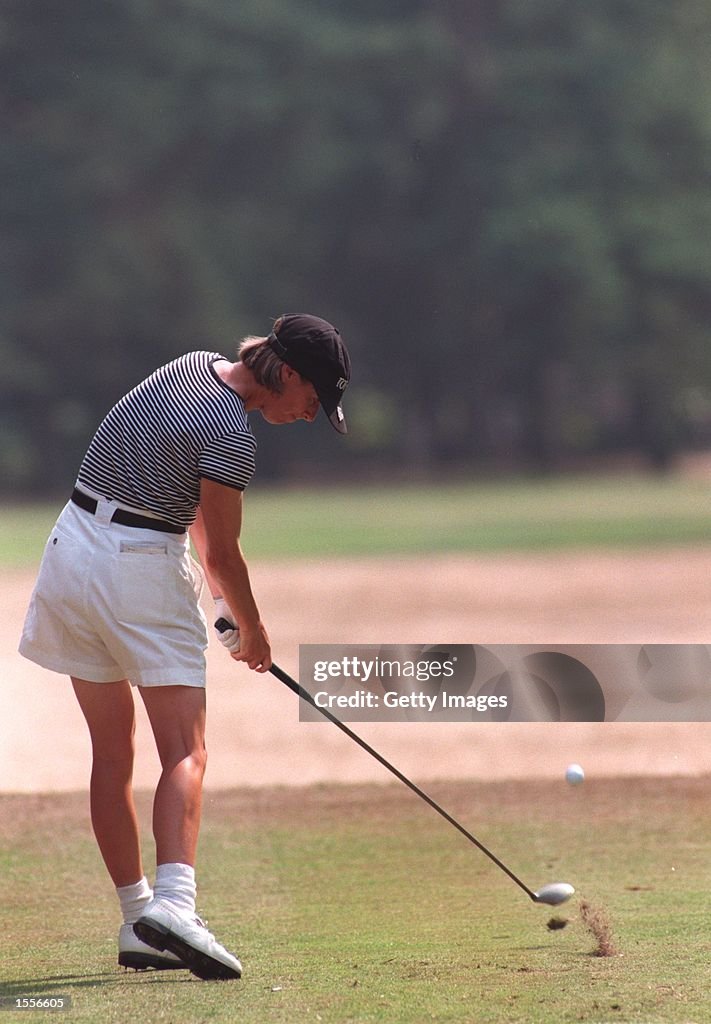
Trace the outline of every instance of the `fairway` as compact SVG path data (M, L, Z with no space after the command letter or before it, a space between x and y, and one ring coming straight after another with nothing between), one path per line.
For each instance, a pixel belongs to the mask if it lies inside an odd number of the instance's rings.
M708 514L709 483L675 476L631 476L621 477L570 477L471 483L386 486L288 488L250 487L246 494L242 545L249 557L263 559L344 556L371 556L522 551L548 551L576 548L630 548L711 542L711 519ZM52 505L8 506L0 512L0 563L7 568L30 567L38 562L47 534L62 505L62 499Z
M430 784L429 792L534 884L564 877L578 888L571 902L554 910L532 904L502 873L407 791L395 785L243 790L210 795L201 844L201 909L212 927L240 953L246 970L241 983L203 983L186 973L124 973L115 964L115 936L118 924L113 894L92 842L85 796L0 796L1 825L5 838L0 864L12 928L0 937L1 996L70 996L73 1008L58 1020L121 1024L130 1019L190 1024L200 1021L266 1023L305 1021L419 1024L424 1021L517 1024L702 1022L708 1019L707 962L710 936L706 825L709 778L593 780L574 790L560 782ZM618 955L602 958L580 915L581 898L608 915ZM550 931L546 925L553 916L568 920L566 928ZM149 802L143 796L139 806L144 825L149 825ZM5 1013L3 1021L37 1019L35 1015Z

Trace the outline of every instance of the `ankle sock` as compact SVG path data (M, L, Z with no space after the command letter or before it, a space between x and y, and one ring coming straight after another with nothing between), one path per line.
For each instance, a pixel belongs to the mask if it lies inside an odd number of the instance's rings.
M183 913L195 915L196 885L194 868L189 865L177 863L158 864L156 874L156 881L154 891L154 898L163 900L171 904Z
M153 897L153 893L145 876L138 882L131 885L116 888L117 895L120 903L124 923L129 924L135 923Z

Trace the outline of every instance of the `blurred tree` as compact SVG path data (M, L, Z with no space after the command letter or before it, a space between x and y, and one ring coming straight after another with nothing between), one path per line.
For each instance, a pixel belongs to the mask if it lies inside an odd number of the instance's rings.
M711 205L706 189L711 131L710 12L700 0L602 0L594 5L522 0L398 0L387 5L351 0L188 0L77 0L68 7L53 0L8 0L0 11L1 163L0 464L5 490L65 488L97 420L119 394L159 363L193 346L230 350L239 335L267 330L272 317L287 309L314 309L338 323L354 351L356 379L347 403L355 429L344 445L325 431L310 432L311 463L335 473L346 452L351 470L382 464L420 470L505 459L545 467L588 452L632 446L664 466L687 436L686 391L711 375L708 345ZM280 475L301 471L299 432L260 431L262 473Z
M498 400L509 391L515 396L524 449L539 466L559 463L570 443L563 426L572 409L611 376L626 380L632 422L628 440L662 465L680 442L679 423L674 424L674 393L711 367L701 339L708 326L708 305L699 301L711 276L711 253L705 241L711 228L711 209L704 188L709 159L708 35L698 35L701 23L709 27L708 13L694 0L676 5L640 2L571 5L552 0L531 5L521 1L491 5L486 42L492 41L479 95L487 94L487 131L479 136L479 153L496 191L481 220L476 262L488 301L500 310L493 339L501 355ZM561 375L570 383L561 394Z

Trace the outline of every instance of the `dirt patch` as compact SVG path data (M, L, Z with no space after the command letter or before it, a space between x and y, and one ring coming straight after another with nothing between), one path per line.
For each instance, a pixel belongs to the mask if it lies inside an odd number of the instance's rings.
M279 664L296 677L299 643L455 643L459 644L706 643L711 615L711 548L678 548L648 552L574 552L534 555L306 561L302 563L264 563L252 565L253 583ZM362 723L355 730L414 779L508 779L561 777L568 762L582 763L589 781L608 775L694 775L710 770L711 728L705 723L668 724ZM296 697L270 676L257 676L228 659L215 640L209 652L208 789L331 782L358 783L389 779L384 769L327 723L299 723ZM90 755L86 728L66 679L38 668L16 655L16 645L35 574L19 573L6 575L0 594L0 670L5 696L0 735L3 767L0 792L68 791L87 788ZM151 789L158 774L158 764L145 714L138 705L136 786Z
M550 830L550 839L558 843L562 830L579 830L581 820L594 821L598 827L611 826L621 835L632 817L642 814L661 831L675 834L680 820L699 821L699 834L686 834L685 843L704 843L703 826L711 776L692 778L676 777L612 778L601 780L586 799L584 810L576 799L566 800L565 782L557 780L524 780L500 782L473 780L443 781L426 784L426 791L446 810L475 833L481 829L494 837L498 826ZM204 828L220 830L225 826L258 833L271 828L293 829L296 819L300 828L330 831L343 827L367 826L368 833L389 835L396 819L424 837L436 830L452 830L435 812L399 783L317 784L302 788L286 785L208 791L203 810ZM35 843L51 842L63 834L91 836L87 793L25 794L0 794L0 832L8 845L32 837ZM137 813L147 829L150 825L152 793L143 789L136 794ZM629 884L622 887L627 892L653 891L652 885ZM597 912L590 904L584 911ZM452 832L455 842L462 843Z

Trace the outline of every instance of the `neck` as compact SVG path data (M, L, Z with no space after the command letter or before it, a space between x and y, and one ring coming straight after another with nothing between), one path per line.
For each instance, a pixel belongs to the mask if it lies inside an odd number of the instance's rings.
M265 389L256 382L251 371L240 362L233 363L217 363L215 369L222 380L239 395L244 404L246 411L252 411L260 407L264 399Z

